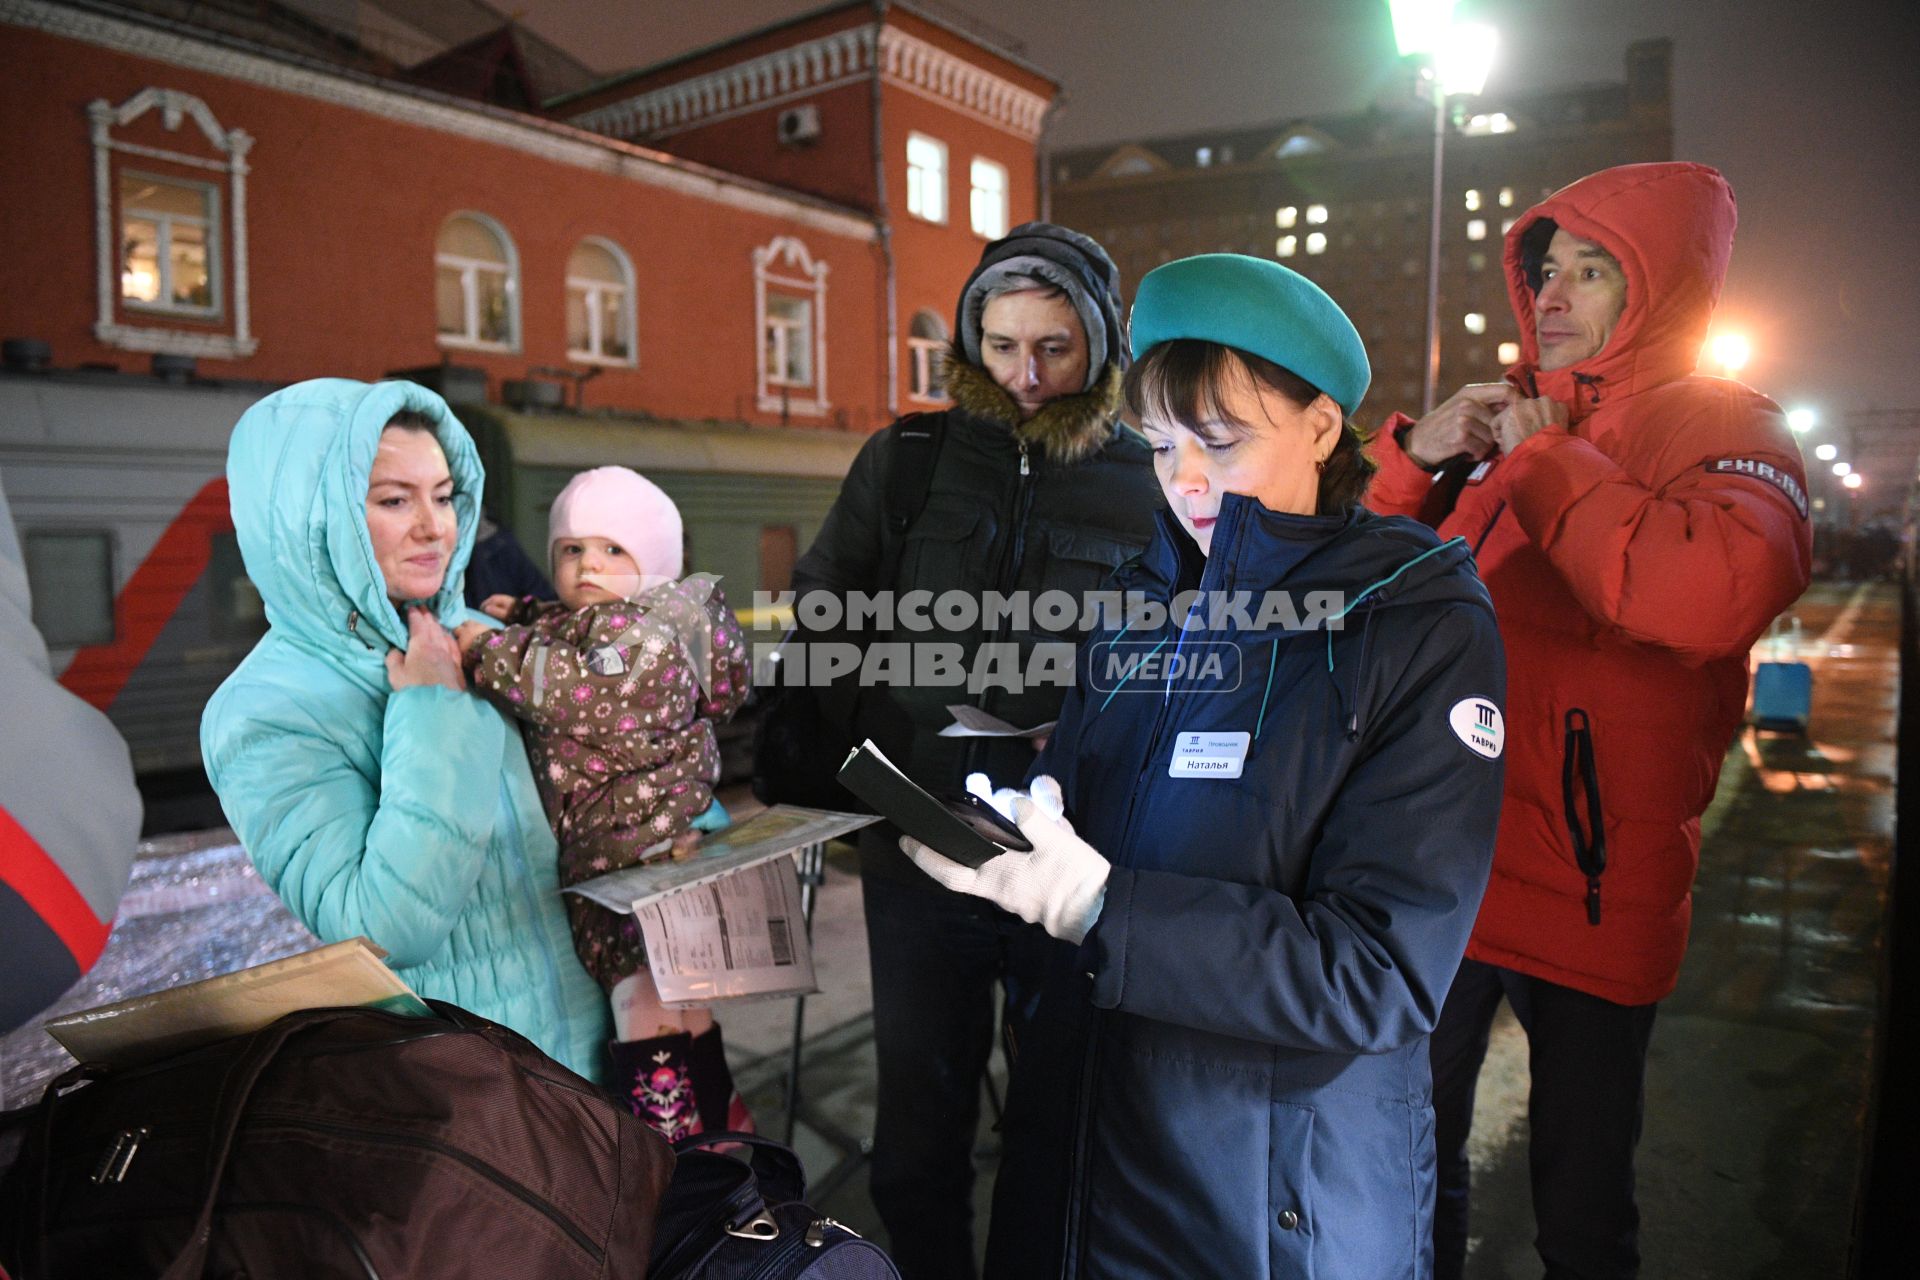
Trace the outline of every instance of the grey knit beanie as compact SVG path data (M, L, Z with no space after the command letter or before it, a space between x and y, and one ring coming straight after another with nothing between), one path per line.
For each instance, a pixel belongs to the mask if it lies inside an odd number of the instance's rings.
M1117 269L1102 247L1089 236L1054 224L1034 222L1016 227L1005 237L988 245L962 292L957 310L955 330L967 361L981 365L982 318L990 290L1011 276L1030 276L1062 289L1070 300L1088 337L1089 359L1085 390L1095 386L1110 363L1124 369L1128 361Z

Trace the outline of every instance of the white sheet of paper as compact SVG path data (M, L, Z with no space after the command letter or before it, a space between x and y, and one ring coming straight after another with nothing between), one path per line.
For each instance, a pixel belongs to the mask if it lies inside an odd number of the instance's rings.
M745 998L784 998L818 991L802 909L795 860L786 855L644 903L636 911L645 942L649 963L663 1005L674 1007Z
M1030 738L1050 733L1058 722L1052 720L1030 728L1019 728L1006 721L967 704L953 704L945 707L954 718L954 722L940 730L938 736L951 737L1017 737Z

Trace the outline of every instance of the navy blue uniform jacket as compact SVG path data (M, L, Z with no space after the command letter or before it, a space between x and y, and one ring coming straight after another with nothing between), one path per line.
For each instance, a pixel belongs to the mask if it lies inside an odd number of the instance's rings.
M1107 628L1090 639L1057 729L1034 769L1059 778L1076 831L1114 864L1102 912L1083 946L1054 945L1043 968L1010 977L1012 1074L988 1274L1014 1276L1412 1277L1429 1275L1434 1159L1427 1046L1487 882L1500 803L1505 663L1489 599L1460 539L1443 545L1426 526L1356 508L1345 516L1289 517L1229 494L1206 559L1171 516L1118 585L1164 602L1184 591L1252 592L1246 614L1257 624L1262 592L1285 591L1304 615L1316 590L1341 593L1339 627L1251 629L1229 614L1223 629ZM1250 735L1241 776L1170 776L1177 743L1191 733ZM1165 680L1165 653L1178 650L1189 664L1216 653L1218 676ZM1116 680L1114 672L1160 645L1155 679ZM1118 668L1102 647L1122 644Z

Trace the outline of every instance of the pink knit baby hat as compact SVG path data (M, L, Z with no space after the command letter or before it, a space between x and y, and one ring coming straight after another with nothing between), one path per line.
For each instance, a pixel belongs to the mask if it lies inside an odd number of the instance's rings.
M679 579L683 572L683 528L681 516L671 498L655 484L626 467L604 466L577 474L552 503L549 520L549 561L554 543L564 538L601 537L618 545L633 557L641 574L643 587L662 581Z

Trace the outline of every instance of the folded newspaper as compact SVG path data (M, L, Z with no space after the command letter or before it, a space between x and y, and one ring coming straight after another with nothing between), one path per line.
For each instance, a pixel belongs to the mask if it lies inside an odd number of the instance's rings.
M642 931L650 969L663 1005L675 1006L745 998L779 998L817 991L795 865L791 855L878 821L878 817L777 805L745 821L704 838L692 859L663 861L610 873L567 889L615 911L635 913Z
M371 1006L414 1015L429 1014L429 1008L383 960L386 953L365 938L354 938L246 969L51 1019L45 1025L48 1032L79 1061L117 1068L137 1065L221 1039L256 1031L288 1013L310 1008L341 1006Z

